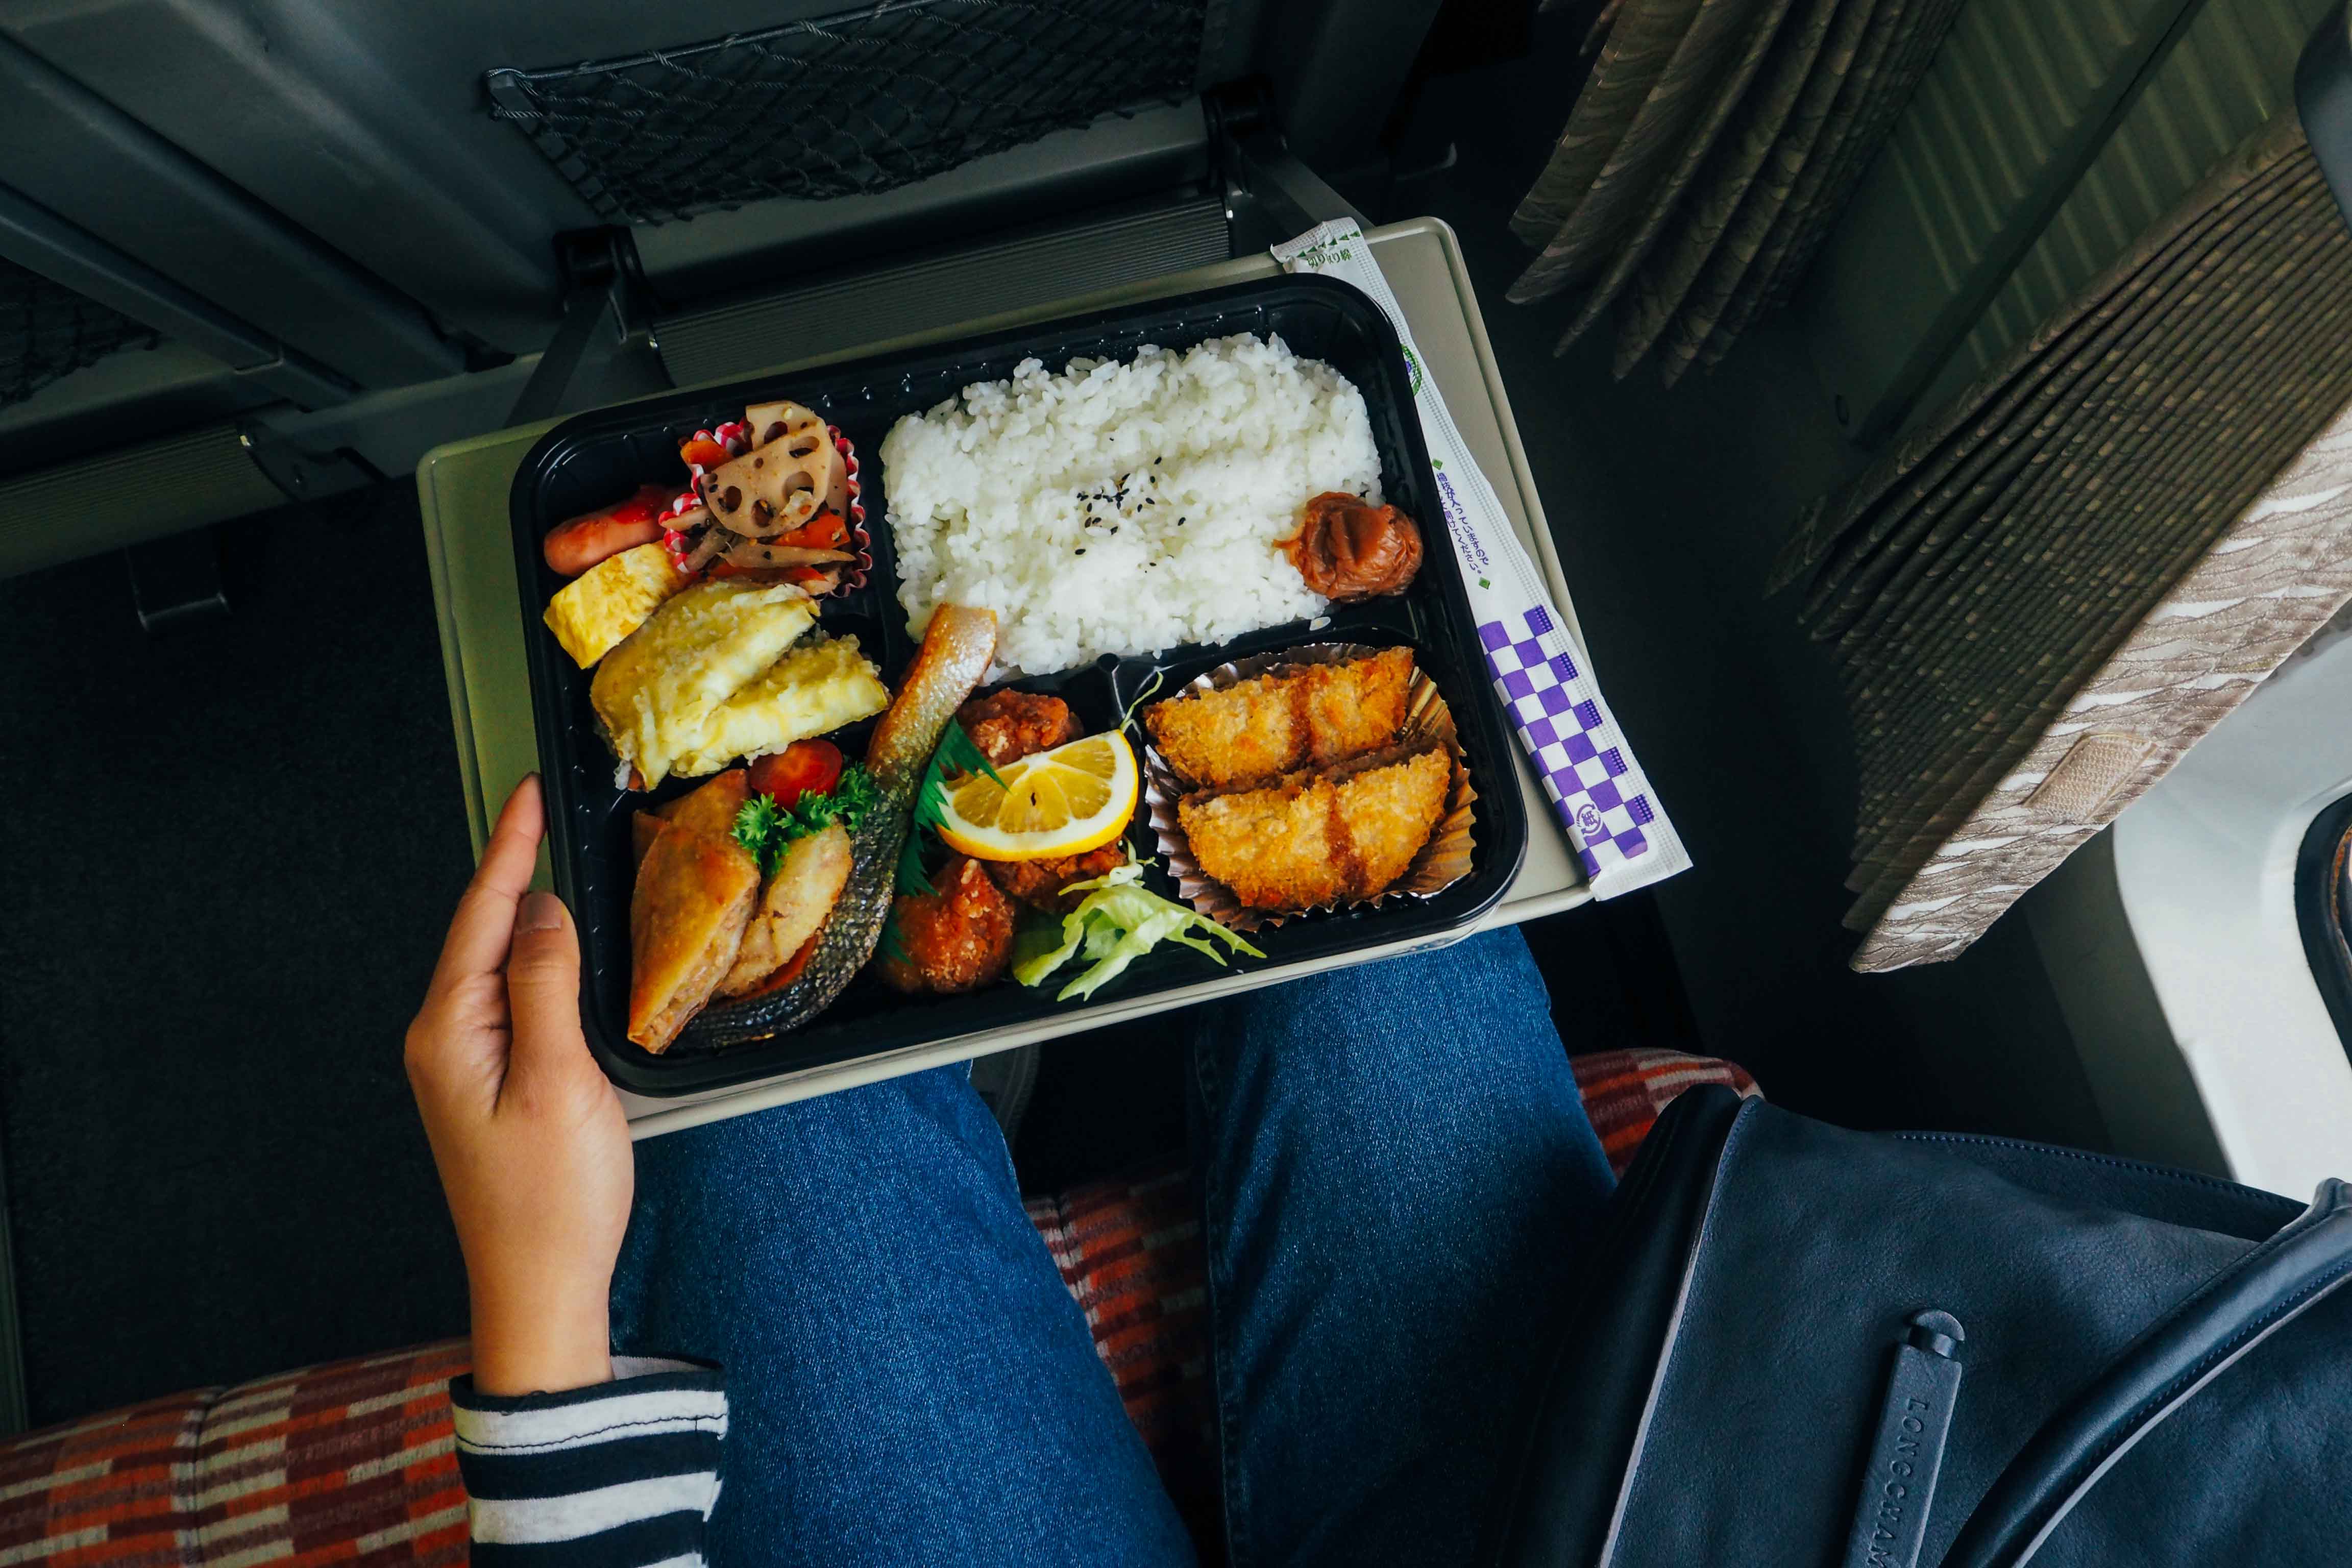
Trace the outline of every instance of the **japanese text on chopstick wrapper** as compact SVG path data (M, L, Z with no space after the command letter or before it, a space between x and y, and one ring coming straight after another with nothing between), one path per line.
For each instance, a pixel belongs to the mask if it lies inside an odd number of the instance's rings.
M1454 425L1415 346L1400 309L1355 221L1339 219L1274 248L1273 256L1287 270L1333 276L1355 286L1381 307L1403 343L1448 536L1459 559L1492 679L1597 895L1605 899L1661 879L1688 867L1690 860L1566 628L1548 588Z

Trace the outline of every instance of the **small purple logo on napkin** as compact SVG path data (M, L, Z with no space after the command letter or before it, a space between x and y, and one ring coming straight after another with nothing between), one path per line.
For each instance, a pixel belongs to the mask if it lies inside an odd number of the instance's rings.
M1543 646L1548 634L1558 641L1559 634L1547 610L1538 605L1512 619L1524 623L1516 628L1503 621L1484 622L1478 629L1492 677L1559 816L1570 831L1588 877L1600 875L1603 846L1616 856L1631 860L1651 847L1641 826L1654 821L1654 808L1644 795L1622 795L1614 781L1628 771L1619 741L1595 699L1576 694L1579 669L1565 649Z

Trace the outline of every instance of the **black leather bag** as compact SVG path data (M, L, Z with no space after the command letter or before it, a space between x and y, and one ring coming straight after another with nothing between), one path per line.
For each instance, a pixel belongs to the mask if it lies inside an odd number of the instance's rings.
M1711 1087L1681 1096L1645 1140L1597 1240L1590 1291L1569 1310L1518 1465L1507 1477L1489 1547L1499 1568L2054 1568L2352 1564L2352 1191L2329 1181L2311 1206L2204 1176L2039 1144L1956 1135L1852 1133Z

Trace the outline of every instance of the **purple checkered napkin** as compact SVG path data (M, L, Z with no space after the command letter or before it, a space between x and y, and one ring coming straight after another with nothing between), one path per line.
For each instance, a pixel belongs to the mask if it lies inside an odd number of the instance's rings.
M1432 376L1425 375L1401 309L1354 220L1339 220L1273 249L1285 268L1340 278L1378 303L1395 327L1413 370L1414 403L1431 455L1434 490L1463 577L1493 679L1596 896L1606 899L1688 868L1689 858L1620 731L1590 671L1581 668L1547 584L1450 417Z
M1478 629L1491 675L1555 809L1571 833L1588 878L1599 880L1605 867L1649 854L1652 837L1643 830L1656 823L1656 808L1637 781L1628 791L1629 764L1596 689L1591 689L1549 611L1539 605L1508 619L1486 622Z

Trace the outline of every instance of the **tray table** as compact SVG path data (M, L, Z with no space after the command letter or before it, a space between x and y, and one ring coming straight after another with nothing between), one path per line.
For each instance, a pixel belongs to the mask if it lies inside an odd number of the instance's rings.
M551 421L475 437L434 449L419 463L418 483L466 808L478 853L497 805L520 777L539 766L508 504L514 473ZM1536 555L1580 648L1580 631L1454 233L1441 220L1424 217L1373 229L1367 237L1406 314L1423 359L1521 536ZM1096 1028L1264 984L1437 943L1408 941L1238 975L1209 972L1199 984L1125 1002L1117 995L1018 1026L996 1028L676 1100L623 1096L635 1135L648 1136L1085 1029ZM1515 883L1482 925L1510 924L1578 906L1592 896L1522 753L1514 760L1531 828L1526 858ZM1240 258L1113 290L773 369L775 374L1125 303L1276 275L1270 257Z

